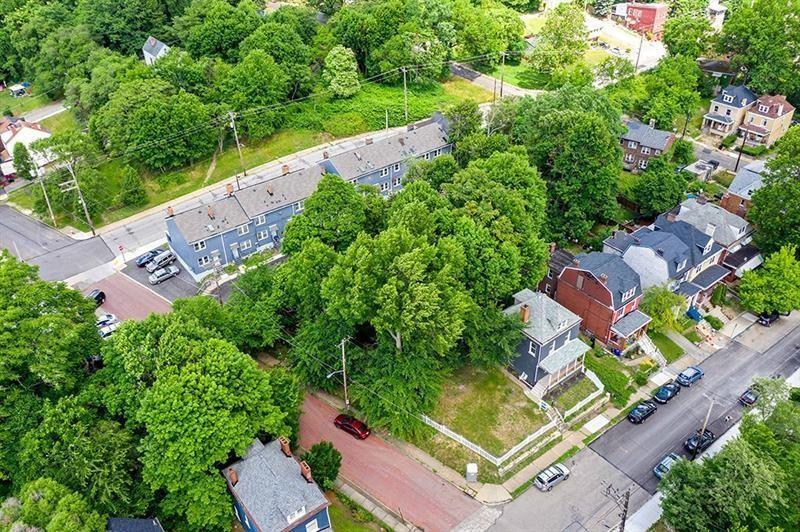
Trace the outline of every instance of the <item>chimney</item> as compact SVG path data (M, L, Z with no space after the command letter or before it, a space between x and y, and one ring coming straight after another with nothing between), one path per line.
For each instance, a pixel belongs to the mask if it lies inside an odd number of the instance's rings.
M313 479L310 466L308 465L306 461L300 461L300 468L302 477L309 483L313 483Z
M168 206L166 210L168 218L174 216L174 211L172 207L170 206Z
M289 173L289 165L283 165L282 168L282 175L285 175Z
M667 221L670 222L675 222L676 220L676 216L674 212L668 212L666 216Z
M234 191L234 188L232 183L228 183L226 186L226 191L228 196L232 196Z
M289 441L286 437L282 436L278 438L281 448L281 450L286 457L291 457L292 455L290 447Z
M373 144L373 140L372 138L368 138L365 140L365 144L368 145L369 145Z
M606 285L608 280L608 277L606 273L600 273L599 278L600 282L604 285Z
M652 117L649 121L649 127L651 128L655 128L656 123L655 119L652 119Z
M550 254L552 254L556 251L557 247L557 246L555 242L551 242L549 245L549 250Z
M208 205L207 209L207 213L209 217L209 218L213 220L215 216L213 207L212 205Z
M528 322L530 318L530 314L531 310L529 305L527 304L523 304L520 308L520 318L523 323L528 323Z
M273 191L272 184L267 184L267 185L266 189L268 194L271 196L273 195Z
M573 266L580 266L580 260L577 258L573 258L572 263Z
M230 467L228 471L229 473L229 477L231 485L235 487L238 482L238 474L235 469L231 468Z
M779 104L777 113L779 117L780 116L783 114L784 106L784 105L782 102L781 104Z
M327 151L323 151L323 159L329 159L329 152Z

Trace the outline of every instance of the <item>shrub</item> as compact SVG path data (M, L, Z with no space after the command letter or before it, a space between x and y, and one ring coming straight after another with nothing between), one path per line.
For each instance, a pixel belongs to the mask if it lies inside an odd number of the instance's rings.
M619 408L624 407L633 392L629 377L625 372L621 370L622 366L614 357L606 355L600 357L592 356L585 359L586 366L597 375L606 389L611 395L612 403Z
M723 284L718 284L714 289L712 294L711 299L712 304L716 306L720 306L724 304L726 300L727 290L727 286Z
M648 373L645 371L641 371L641 370L636 373L634 377L634 381L638 386L642 386L646 384L648 380Z
M314 478L321 487L326 490L333 489L336 478L338 474L341 463L341 455L339 451L335 449L332 443L327 441L322 441L313 445L308 453L302 457L309 464Z
M704 316L705 321L709 323L710 326L714 329L718 331L719 330L723 327L723 322L718 318L714 316L710 315L705 315L707 316Z
M746 145L739 150L748 155L752 156L757 157L762 155L768 151L766 147L762 145L756 146L748 146Z
M790 400L800 403L800 387L793 387L790 391Z
M738 137L735 133L724 138L721 143L723 147L728 148L732 146L736 141Z

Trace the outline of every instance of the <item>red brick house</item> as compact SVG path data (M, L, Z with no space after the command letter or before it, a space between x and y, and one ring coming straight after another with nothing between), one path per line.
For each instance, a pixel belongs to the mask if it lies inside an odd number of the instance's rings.
M646 4L633 2L627 4L627 8L625 22L627 27L638 33L643 34L654 40L660 40L663 36L663 28L668 16L669 7L665 4L659 3Z
M648 125L632 120L627 122L627 131L620 138L620 144L623 151L623 168L635 173L646 169L649 159L663 154L672 148L676 137L672 132L655 129L653 121Z
M610 348L622 351L632 346L644 333L651 318L638 309L642 294L640 276L618 256L608 253L593 252L576 256L572 264L566 267L559 276L555 301L582 318L581 327L585 334L596 339Z

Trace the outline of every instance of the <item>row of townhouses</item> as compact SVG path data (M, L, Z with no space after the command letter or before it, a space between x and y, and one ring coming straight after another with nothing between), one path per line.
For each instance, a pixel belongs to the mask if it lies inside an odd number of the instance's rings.
M254 253L279 246L287 224L292 217L303 211L304 202L316 189L324 174L333 174L356 185L373 185L386 197L402 188L403 177L413 161L433 159L451 150L446 121L439 113L430 119L410 125L405 132L374 142L367 138L359 148L331 156L326 153L318 164L292 172L284 165L281 177L236 190L229 184L225 195L208 204L177 213L168 207L166 222L166 236L170 246L186 269L197 280L211 272L216 260L221 265L236 263Z

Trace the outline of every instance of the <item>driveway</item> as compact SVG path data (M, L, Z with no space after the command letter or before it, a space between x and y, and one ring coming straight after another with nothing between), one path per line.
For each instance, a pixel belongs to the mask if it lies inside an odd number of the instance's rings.
M428 532L450 530L481 509L481 505L404 454L373 433L367 440L360 441L334 427L332 421L339 412L316 397L307 394L300 422L300 445L308 450L314 443L324 440L332 442L342 455L340 476L412 523Z
M7 249L15 256L28 263L39 267L39 275L44 280L65 280L75 275L106 263L113 260L114 256L102 239L96 237L85 240L75 240L66 236L60 232L5 205L0 205L0 247Z
M177 299L191 297L198 294L198 285L190 275L186 271L179 262L172 263L180 269L180 274L154 286L150 285L148 278L150 275L144 267L140 268L136 266L135 260L131 260L126 265L122 272L129 277L144 286L171 302Z
M101 310L114 314L121 320L135 319L140 320L145 318L152 313L165 314L172 310L169 302L144 286L138 283L122 273L116 273L110 276L82 287L82 291L87 292L94 287L106 292L106 302L101 306Z
M63 101L58 101L56 102L52 102L32 110L26 112L24 115L25 120L32 122L39 122L45 119L65 111L66 109L63 104Z

